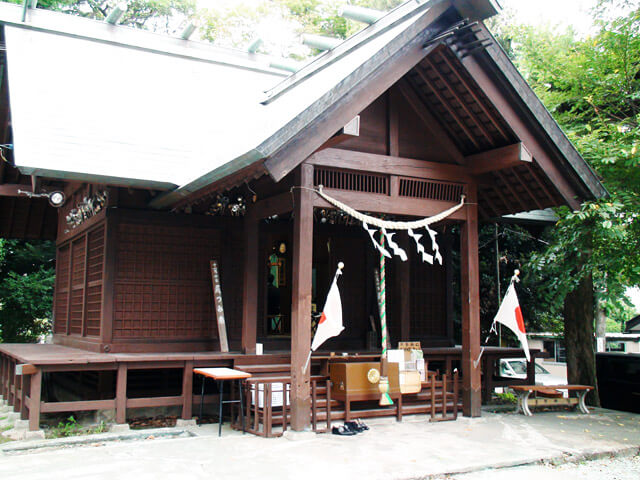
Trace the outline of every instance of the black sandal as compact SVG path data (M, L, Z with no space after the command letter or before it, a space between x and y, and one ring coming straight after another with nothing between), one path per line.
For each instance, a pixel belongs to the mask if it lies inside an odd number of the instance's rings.
M352 436L356 434L356 432L351 430L347 427L344 425L336 427L332 427L332 434L336 435L345 436Z
M360 431L369 430L369 427L360 419L356 419L356 422L358 426L360 429Z
M355 433L359 433L363 431L365 431L364 430L358 422L354 421L349 421L344 423L344 426L351 431Z

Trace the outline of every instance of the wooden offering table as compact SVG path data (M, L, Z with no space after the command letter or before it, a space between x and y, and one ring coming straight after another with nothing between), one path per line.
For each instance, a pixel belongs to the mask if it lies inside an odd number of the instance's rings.
M223 404L228 403L239 403L243 435L245 432L245 423L242 381L252 376L251 374L243 371L229 368L220 367L218 368L197 368L192 371L202 376L201 398L200 409L199 422L202 423L202 413L204 394L205 381L207 377L214 379L217 383L219 392L219 436L221 436L221 430L223 421L222 412ZM224 382L230 380L238 380L239 399L223 401Z
M557 405L566 406L577 406L582 413L587 414L590 413L584 401L588 392L592 390L593 386L577 385L560 385L554 386L532 385L521 385L509 387L515 391L518 397L518 401L516 413L522 412L525 416L533 416L529 407L553 406ZM577 397L563 397L563 391L574 392L576 392ZM529 398L532 393L534 393L534 398Z

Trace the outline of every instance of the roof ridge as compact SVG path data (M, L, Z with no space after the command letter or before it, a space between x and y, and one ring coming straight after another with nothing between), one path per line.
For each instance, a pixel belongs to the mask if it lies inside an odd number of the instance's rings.
M25 21L21 21L23 10L21 5L0 2L0 24L66 36L115 45L123 47L149 51L160 54L177 56L202 61L217 63L286 77L287 73L269 66L270 60L277 57L255 53L251 53L235 48L220 46L206 42L186 39L123 25L113 25L99 20L42 9L28 9Z

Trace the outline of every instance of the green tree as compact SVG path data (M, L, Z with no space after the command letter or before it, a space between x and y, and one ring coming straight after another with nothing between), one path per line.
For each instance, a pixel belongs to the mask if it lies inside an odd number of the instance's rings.
M179 30L184 20L193 17L196 12L196 0L126 0L127 9L118 23L122 25L173 34ZM119 2L112 0L39 0L37 8L57 11L99 20L105 19L109 13ZM8 0L14 3L23 3L23 0Z
M0 240L0 342L33 342L40 336L49 332L55 272L54 264L55 256L55 244L51 242L27 242L15 240Z
M608 305L610 310L620 309L626 298L623 293L625 287L640 283L640 159L638 155L640 140L640 8L636 2L602 0L594 13L594 23L599 28L595 35L580 40L572 31L560 32L530 27L502 28L501 43L508 46L516 63L534 89L584 157L601 177L610 194L609 198L587 203L574 213L566 208L557 209L560 220L552 233L550 246L544 251L533 255L529 266L550 276L540 291L547 302L563 311L569 382L595 384L594 327L594 312ZM609 12L623 10L623 15L611 18Z

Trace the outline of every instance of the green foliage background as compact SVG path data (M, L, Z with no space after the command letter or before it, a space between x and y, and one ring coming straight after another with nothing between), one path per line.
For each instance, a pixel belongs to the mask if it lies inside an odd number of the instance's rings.
M55 244L51 242L26 242L15 240L0 240L0 342L32 342L50 331L50 323L55 271Z

